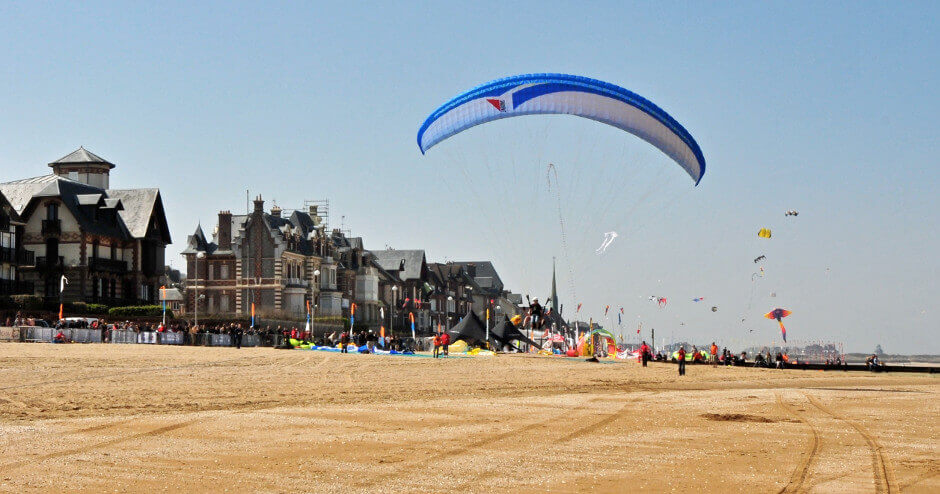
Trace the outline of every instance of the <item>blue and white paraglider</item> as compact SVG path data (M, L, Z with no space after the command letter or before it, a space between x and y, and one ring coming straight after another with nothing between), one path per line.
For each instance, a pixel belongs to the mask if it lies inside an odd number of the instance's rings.
M417 142L422 154L442 141L471 127L498 119L533 114L568 114L599 121L633 134L656 147L676 162L690 175L697 185L705 172L705 161L700 147L688 131L666 112L648 100L622 87L586 77L561 74L529 74L508 77L489 82L458 95L434 111L425 121L418 131Z

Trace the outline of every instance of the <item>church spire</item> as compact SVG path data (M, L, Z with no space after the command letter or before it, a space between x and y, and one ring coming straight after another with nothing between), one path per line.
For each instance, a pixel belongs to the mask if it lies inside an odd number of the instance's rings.
M557 293L556 282L555 263L555 259L553 256L553 267L552 284L551 293L549 301L550 305L551 303L552 310L560 314L560 308Z

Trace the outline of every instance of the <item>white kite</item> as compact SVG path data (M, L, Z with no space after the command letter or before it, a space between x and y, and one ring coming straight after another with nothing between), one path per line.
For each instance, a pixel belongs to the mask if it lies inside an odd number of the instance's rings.
M596 251L597 255L603 254L610 245L618 235L616 232L612 231L604 233L604 239L601 245Z

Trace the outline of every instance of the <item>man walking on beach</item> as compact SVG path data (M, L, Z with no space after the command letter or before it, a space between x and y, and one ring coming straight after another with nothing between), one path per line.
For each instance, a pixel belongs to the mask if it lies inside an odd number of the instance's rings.
M686 352L684 347L680 346L678 353L678 370L679 376L684 376L685 374L686 356Z
M440 350L441 340L440 336L436 333L433 338L433 357L438 359Z
M240 349L242 343L242 339L243 331L240 323L233 329L233 338L236 349Z
M650 358L650 352L651 352L650 348L644 340L641 345L640 350L642 362L642 367L647 367L647 364Z
M441 334L441 340L442 352L444 356L448 356L448 350L450 341L450 337L448 333L445 332Z

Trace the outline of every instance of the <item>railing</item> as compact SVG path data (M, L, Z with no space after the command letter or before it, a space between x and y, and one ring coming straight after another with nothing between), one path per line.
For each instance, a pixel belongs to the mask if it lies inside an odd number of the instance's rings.
M309 286L309 282L306 280L298 278L287 278L283 280L285 281L285 286L289 288L294 287L305 288Z
M127 271L127 262L122 260L115 260L103 258L92 258L94 257L88 259L89 270L122 273Z
M35 259L33 251L19 250L16 253L16 264L23 266L31 266L35 264Z
M51 269L60 268L64 267L64 257L62 256L54 257L50 258L45 256L36 257L36 264L37 268L44 269Z
M0 247L0 262L13 262L16 257L16 253L14 248L6 247Z
M41 231L43 235L61 235L61 219L55 219L51 220L47 219L41 221Z
M4 280L0 280L0 295L10 295L33 294L35 285L31 282L26 282L14 280Z

